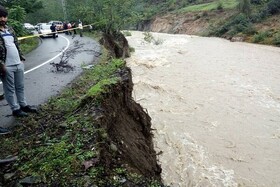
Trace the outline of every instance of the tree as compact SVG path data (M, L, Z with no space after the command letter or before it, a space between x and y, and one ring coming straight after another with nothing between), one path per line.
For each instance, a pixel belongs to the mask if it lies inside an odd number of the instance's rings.
M69 18L67 19L74 20L80 20L87 24L94 24L95 28L99 29L107 33L111 33L115 31L119 31L129 24L135 22L137 15L134 9L136 0L113 0L115 1L109 0L85 0L77 6L76 1L72 0L67 0L66 4L68 12Z
M23 8L24 8L25 12L28 13L36 12L39 9L43 8L43 4L41 0L3 0L3 2L1 4L6 7L11 8L14 6L19 6Z
M13 6L13 8L10 8L9 11L9 20L8 18L9 25L13 27L13 28L16 32L18 36L21 36L26 34L24 29L22 25L22 23L25 19L26 15L25 9L20 6Z
M62 8L61 1L55 0L46 0L48 1L43 1L43 8L33 13L31 13L27 14L27 18L28 22L35 23L45 22L49 22L51 20L58 20L63 21L64 19L63 10Z

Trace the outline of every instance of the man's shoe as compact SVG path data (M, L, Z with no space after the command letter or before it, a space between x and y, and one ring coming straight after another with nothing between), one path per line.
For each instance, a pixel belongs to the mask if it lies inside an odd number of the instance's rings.
M30 113L38 113L38 111L36 107L28 105L25 106L20 108L23 112Z
M0 93L0 100L3 100L4 98L4 93Z
M0 135L4 135L10 133L12 132L8 129L1 127L0 128Z
M20 109L16 110L15 110L12 112L13 116L18 117L27 117L28 115L28 114Z

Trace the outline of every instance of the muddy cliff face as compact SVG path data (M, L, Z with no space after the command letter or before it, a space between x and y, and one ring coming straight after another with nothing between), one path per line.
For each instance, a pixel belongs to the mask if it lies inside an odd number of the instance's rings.
M106 165L113 164L114 155L107 151L113 148L118 154L118 159L114 161L122 160L122 162L128 170L141 174L149 178L154 178L160 180L161 169L157 162L156 153L154 150L153 141L153 135L151 131L151 117L145 112L141 106L132 99L132 94L133 86L131 72L130 68L126 68L120 72L119 71L122 80L118 85L114 85L102 101L101 107L103 111L100 121L101 126L106 129L110 139L109 148L103 150L101 157L103 161Z
M109 136L109 141L107 145L108 147L104 149L101 153L102 162L110 168L110 165L117 163L120 161L129 171L138 173L148 178L152 178L161 181L161 168L157 162L157 157L153 143L153 136L151 126L151 118L144 110L141 105L135 102L132 97L133 85L132 77L130 68L126 67L119 71L117 76L122 80L119 83L110 88L106 93L103 97L101 105L102 111L102 116L99 121L100 126L106 129ZM124 36L121 34L116 36L104 35L100 41L113 57L121 58L130 56L129 51L128 42ZM117 154L117 160L111 151L113 148Z
M208 32L209 27L211 26L211 21L209 20L214 20L219 18L217 17L226 17L230 16L231 13L223 12L218 12L220 13L214 12L192 12L194 13L176 14L169 14L162 16L157 16L153 19L148 21L145 21L138 25L137 29L141 31L161 32L165 33L178 34L201 35L203 35Z

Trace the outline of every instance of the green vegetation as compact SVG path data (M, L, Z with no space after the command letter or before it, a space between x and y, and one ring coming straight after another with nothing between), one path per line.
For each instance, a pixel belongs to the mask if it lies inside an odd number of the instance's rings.
M160 186L159 182L153 180L148 183L146 179L139 175L128 171L120 165L113 165L109 168L99 162L104 158L100 158L100 147L104 146L108 140L108 136L105 129L100 126L92 113L98 108L99 104L102 99L102 95L106 94L111 86L117 84L120 80L118 77L118 72L125 67L125 61L117 59L113 59L109 62L104 62L94 66L94 68L86 70L79 80L75 81L72 86L66 89L59 95L50 99L46 104L42 105L40 114L29 117L21 120L21 125L15 129L13 134L0 139L1 148L0 153L1 157L16 154L19 156L19 160L15 163L6 167L1 168L0 174L3 175L3 172L12 172L14 176L4 181L0 180L0 184L11 185L13 181L17 180L20 184L29 181L34 186L46 185L47 186L87 186L91 184L99 186L121 186L126 180L136 184L148 186Z
M277 33L274 35L272 40L274 45L279 46L280 46L280 32L278 33Z
M163 40L159 38L155 39L153 35L151 35L153 34L149 32L145 32L143 33L144 37L144 40L149 43L153 43L155 45L159 45L163 44L164 40Z
M9 9L9 14L8 23L10 27L11 25L16 32L17 36L22 36L27 35L27 31L23 28L23 23L26 17L26 13L24 9L25 8L23 8L19 6L13 6L13 7Z
M269 32L265 31L266 32L261 32L256 34L253 36L253 40L251 40L255 43L260 43L264 42L267 37L269 36Z
M133 0L116 0L112 1L106 0L82 0L77 4L76 0L64 0L65 4L63 9L63 4L59 1L55 0L43 1L44 8L39 10L38 11L27 16L30 22L34 23L43 22L47 22L51 20L57 20L75 22L77 23L80 19L84 25L92 24L95 30L99 30L106 33L110 33L124 29L124 27L128 27L132 24L135 23L138 18L138 13L136 12L134 7L137 5L137 1Z
M218 9L219 6L222 6L224 10L225 9L231 9L235 8L238 4L238 1L236 0L218 0L220 1L215 1L208 3L193 5L182 8L177 11L180 13L192 12L199 11L209 11Z
M11 8L15 6L19 6L23 8L24 9L26 13L30 13L35 12L39 9L43 8L43 5L41 0L14 0L10 1L4 0L5 1L1 1L1 5L2 5L8 8Z
M35 49L38 46L39 42L39 38L37 37L33 37L35 38L28 38L20 41L20 47L23 54L26 54L30 52Z
M227 14L221 14L220 12L216 12L216 17L211 20L211 24L208 32L205 36L215 36L228 38L232 38L236 36L244 38L245 41L264 44L275 45L279 46L279 32L274 30L278 28L272 28L256 30L255 25L257 24L261 25L262 22L267 22L268 18L269 18L280 13L280 5L279 0L242 0L220 1L216 0L208 3L197 4L179 9L177 12L181 13L192 12L203 12L203 14L208 14L212 11L219 10L223 12L224 9L227 9ZM219 18L219 14L223 15L223 19ZM201 18L201 16L197 16L197 19Z

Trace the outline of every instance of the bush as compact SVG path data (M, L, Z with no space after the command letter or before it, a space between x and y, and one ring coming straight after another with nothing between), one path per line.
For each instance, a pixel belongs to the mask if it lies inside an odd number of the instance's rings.
M277 33L273 38L273 45L280 46L280 33Z
M260 43L264 41L269 35L269 32L265 31L266 32L261 32L257 34L256 33L253 37L253 42L256 43Z
M272 15L280 13L280 0L271 0L267 5L267 9L270 14Z
M251 2L250 0L251 4L257 4L258 5L263 3L263 0L251 0Z
M144 34L143 32L144 38L144 40L149 43L151 43L154 39L153 35L151 33L147 32L145 32Z
M251 13L251 5L250 0L240 0L239 6L238 7L240 12L246 14L244 15L249 16Z
M249 24L249 26L242 32L245 34L249 35L253 35L257 33L257 31L255 27L251 24Z
M266 9L262 10L262 11L251 16L250 15L250 20L254 23L260 22L261 21L268 16L269 13L268 13L267 9Z
M225 24L221 26L218 30L214 31L214 34L217 36L221 36L226 33L227 33L228 31L231 36L238 33L243 31L247 29L247 28L250 24L250 22L248 18L243 14L238 14L238 15L234 17L229 19Z
M220 1L219 1L217 6L217 10L222 11L224 9L223 6L222 2Z

